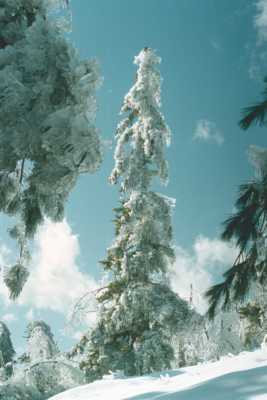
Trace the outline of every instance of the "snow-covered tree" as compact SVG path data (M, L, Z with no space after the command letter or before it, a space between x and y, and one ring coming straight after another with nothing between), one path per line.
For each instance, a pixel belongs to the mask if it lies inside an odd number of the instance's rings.
M96 61L81 60L75 50L67 39L64 32L61 14L55 11L66 2L59 0L0 0L0 111L1 115L0 128L0 211L19 218L22 222L19 230L12 230L12 237L19 237L31 238L44 217L48 217L55 221L63 219L65 202L80 173L93 172L99 167L101 160L100 142L95 123L96 102L95 92L100 82ZM17 297L27 277L27 273L24 268L26 247L25 240L20 245L20 258L12 270L6 272L5 281L11 291L11 297Z
M27 328L27 333L28 351L30 362L32 363L40 361L48 360L54 357L58 352L57 346L56 346L53 335L49 326L43 321L34 321L29 324Z
M85 383L85 379L84 375L80 369L79 364L69 360L64 354L59 352L50 328L44 321L34 321L28 325L26 335L28 346L28 352L19 357L14 364L14 373L9 381L5 385L5 387L1 386L0 391L0 399L3 392L4 399L7 394L13 394L10 400L17 398L22 399L26 398L33 400L46 399L60 392ZM14 391L8 389L13 386Z
M46 399L65 390L81 385L85 383L85 379L84 375L78 366L65 359L63 355L59 356L59 357L48 360L39 361L29 365L27 365L23 372L23 375L26 386L37 390L41 395L41 399ZM22 383L21 379L18 379L18 383ZM13 382L16 382L15 378Z
M172 365L174 368L197 364L199 362L205 362L211 360L217 360L221 357L231 353L236 354L245 349L245 347L240 334L242 324L240 320L240 316L237 309L233 309L231 310L218 312L213 320L210 320L206 314L204 316L196 314L189 321L185 322L184 332L174 335L173 339L173 344L175 352L175 359Z
M170 143L170 131L160 111L160 94L161 80L158 66L160 59L151 48L144 48L134 61L138 68L136 82L124 99L122 111L126 116L118 126L116 137L115 165L110 178L112 183L121 182L121 206L115 210L116 237L112 246L108 249L107 257L102 263L112 278L107 286L98 291L97 298L101 306L99 318L96 328L91 333L87 346L87 358L82 364L89 380L97 378L110 371L122 370L126 375L142 374L170 367L173 356L173 349L170 343L170 338L173 333L182 328L185 321L191 314L187 303L179 298L169 287L167 276L168 267L175 257L172 242L171 212L175 201L150 190L152 178L160 178L162 183L166 183L168 175L167 163L164 157L164 147Z
M7 326L2 322L0 322L0 374L0 378L5 380L6 379L11 376L13 368L12 365L13 360L15 353L12 342L10 336L10 332Z

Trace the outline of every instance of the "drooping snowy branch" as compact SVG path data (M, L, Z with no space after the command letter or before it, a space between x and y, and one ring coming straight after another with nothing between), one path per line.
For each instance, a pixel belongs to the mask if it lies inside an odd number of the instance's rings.
M80 60L78 54L65 37L59 25L55 23L55 15L51 15L51 8L62 6L62 1L50 0L1 0L0 5L0 109L1 116L0 127L0 211L19 218L23 222L25 235L29 239L46 216L55 221L62 220L66 201L70 192L74 186L80 173L93 172L99 167L101 160L100 139L95 125L96 103L95 92L101 82L96 61Z

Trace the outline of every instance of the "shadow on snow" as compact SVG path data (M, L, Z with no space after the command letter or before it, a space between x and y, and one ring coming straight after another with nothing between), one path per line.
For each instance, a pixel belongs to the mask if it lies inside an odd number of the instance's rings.
M127 400L182 400L249 400L253 396L266 394L266 400L267 398L267 367L266 366L244 371L240 371L231 373L206 381L188 389L170 393L164 392L149 392L132 397L128 397Z

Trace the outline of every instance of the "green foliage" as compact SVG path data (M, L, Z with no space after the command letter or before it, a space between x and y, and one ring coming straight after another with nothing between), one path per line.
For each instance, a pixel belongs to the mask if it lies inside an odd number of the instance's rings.
M254 181L244 185L241 185L239 195L235 205L237 212L224 222L224 230L221 237L225 240L235 239L238 247L244 250L249 243L257 238L259 231L258 226L259 228L260 219L262 215L267 213L267 208L265 202L265 193L263 189L265 185L266 178L263 178L262 182Z
M102 303L108 300L114 299L116 297L121 294L126 287L127 283L127 280L125 279L122 279L114 281L111 282L104 288L98 293L97 298L98 302Z
M22 218L24 222L25 226L25 233L26 237L30 238L33 237L36 231L38 226L43 222L43 217L38 200L38 197L36 197L36 192L34 191L28 190L22 200Z
M267 219L266 186L266 177L265 175L256 180L241 186L238 198L235 204L237 210L235 214L229 218L224 223L224 230L222 234L222 238L229 241L234 240L240 251L239 255L232 267L223 275L225 279L223 283L213 286L205 293L209 301L209 308L208 313L210 318L214 318L216 307L221 303L225 309L231 300L236 301L243 301L249 289L251 281L259 279L262 284L266 276L266 269L265 267L266 261L260 261L258 255L259 251L258 240L265 235L266 223Z
M252 324L257 324L255 325L261 326L261 319L264 313L264 311L260 305L254 302L250 303L250 302L244 306L240 307L238 311L241 318L245 318L249 320Z
M21 264L17 264L7 270L4 275L4 282L8 288L9 290L9 295L11 300L13 300L17 299L21 292L28 278L29 274L28 270L22 265Z
M226 279L221 283L217 284L211 287L206 291L205 295L209 302L208 316L212 320L215 316L216 310L219 305L221 305L223 310L226 310L230 305L232 300L237 302L241 301L241 303L245 299L251 283L256 279L257 275L255 264L255 260L253 255L242 262L236 263L222 275Z
M267 101L267 89L266 87L262 93L263 99L263 100L248 107L244 108L243 112L243 116L241 120L239 122L240 127L245 130L246 130L253 124L261 126L262 126L266 124ZM266 76L263 81L266 85L267 82L267 78Z
M206 293L209 303L209 307L208 314L210 318L214 318L217 306L221 305L224 309L229 305L231 301L243 301L250 288L250 284L256 280L263 285L266 281L267 252L265 251L266 243L267 219L267 180L266 159L265 150L257 148L252 148L252 160L257 169L258 178L240 186L239 194L235 204L236 212L227 219L224 223L224 229L222 235L222 239L228 241L233 241L239 250L239 255L232 266L224 275L224 281L210 288ZM240 121L240 125L243 129L247 129L253 123L261 125L265 124L265 118L267 107L267 102L265 100L261 103L250 107L244 110L244 118ZM264 93L266 99L267 93L267 89ZM265 83L267 82L267 78L265 78Z
M225 279L222 283L212 287L205 293L209 301L209 308L208 313L210 318L214 318L216 308L221 303L224 309L229 305L230 301L243 301L249 289L250 285L253 281L259 280L262 284L266 276L266 261L259 260L259 249L258 242L260 238L265 237L266 224L267 218L267 207L266 196L267 192L266 179L266 175L262 175L259 179L240 186L240 190L238 198L235 204L237 211L229 218L224 223L224 230L222 234L222 238L229 241L234 240L240 252L233 266L223 275Z
M239 124L242 129L246 130L253 124L261 126L265 125L266 121L267 104L267 100L264 100L260 103L254 104L248 107L244 108L243 113L243 117L240 121Z

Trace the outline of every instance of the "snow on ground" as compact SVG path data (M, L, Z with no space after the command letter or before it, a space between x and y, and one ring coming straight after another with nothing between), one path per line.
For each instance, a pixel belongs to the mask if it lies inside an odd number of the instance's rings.
M230 355L222 358L216 362L209 362L190 367L134 378L117 378L113 376L108 376L103 379L65 392L50 398L50 400L146 400L154 399L161 400L267 400L267 350L260 349L253 352L244 352L236 356Z

